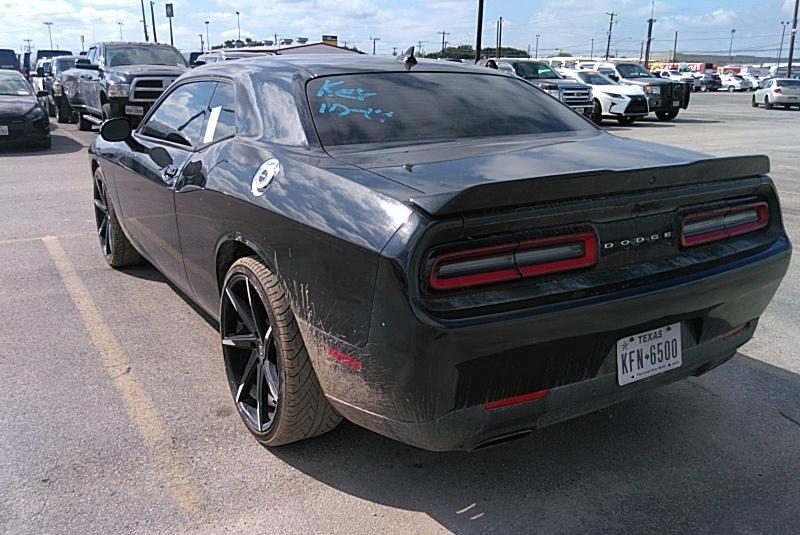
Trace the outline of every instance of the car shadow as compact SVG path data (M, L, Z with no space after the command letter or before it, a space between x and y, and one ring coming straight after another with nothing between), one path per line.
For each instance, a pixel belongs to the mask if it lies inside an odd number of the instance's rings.
M82 144L71 138L54 132L51 135L52 143L52 147L48 148L41 148L28 146L10 147L4 147L0 148L0 157L28 157L34 155L54 155L75 153L86 149L87 146Z
M538 431L530 437L478 452L433 453L403 445L345 422L328 435L270 451L285 462L322 483L347 494L388 507L424 513L454 534L488 533L731 532L785 533L799 531L800 521L796 506L800 501L800 480L796 474L800 463L800 376L738 354L734 359L705 376L684 381L605 410Z

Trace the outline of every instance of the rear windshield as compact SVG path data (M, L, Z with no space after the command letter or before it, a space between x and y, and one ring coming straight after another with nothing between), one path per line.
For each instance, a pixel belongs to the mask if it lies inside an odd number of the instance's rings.
M586 130L593 128L583 118L538 89L519 79L503 76L466 73L419 73L390 73L334 76L314 79L307 84L307 93L315 125L322 144L326 146L350 145L368 143L398 143L453 140L464 138L525 135Z
M0 51L0 69L17 69L18 67L17 58L16 54L13 50L5 49Z
M778 86L785 87L800 87L800 80L786 79L784 80L779 80L777 83Z
M51 62L53 67L52 69L54 73L59 73L66 70L73 68L75 64L76 58L72 57L64 58L55 59Z

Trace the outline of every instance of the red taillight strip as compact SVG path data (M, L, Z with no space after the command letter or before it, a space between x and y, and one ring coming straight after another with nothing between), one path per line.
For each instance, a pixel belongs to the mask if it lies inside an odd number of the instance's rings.
M597 241L594 233L588 232L586 233L521 242L518 251L568 244L581 244L583 248L583 255L547 262L528 265L517 265L523 277L529 277L594 266L597 261Z
M483 408L486 410L490 410L524 403L541 399L547 396L549 390L546 389L525 394L502 399L485 403Z
M592 231L564 236L557 236L527 241L480 248L446 254L436 258L431 268L429 283L433 290L444 290L468 287L543 275L592 266L596 264L598 247L595 235ZM469 271L472 258L477 261L485 260L488 265L505 266L493 270L448 277L442 277L442 269L451 266ZM536 261L536 255L529 254L527 259L525 253L532 253L541 249L541 258L547 259L549 252L556 260ZM453 266L460 261L464 261L462 266Z
M444 290L506 281L520 278L519 272L512 263L508 268L489 272L472 274L448 278L438 278L439 269L442 264L479 257L484 258L511 252L517 248L517 242L480 248L446 254L437 258L432 266L429 281L431 288L438 290Z
M681 233L681 244L685 247L689 247L740 235L766 227L769 221L769 208L766 202L759 202L745 205L688 215L683 219ZM685 228L689 224L715 219L721 219L721 229L690 235L686 235ZM755 211L757 217L755 221L727 226L726 221L729 217L749 211Z

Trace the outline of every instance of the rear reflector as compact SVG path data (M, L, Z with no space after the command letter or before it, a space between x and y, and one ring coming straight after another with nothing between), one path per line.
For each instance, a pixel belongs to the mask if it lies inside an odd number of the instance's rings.
M751 204L696 214L692 214L685 217L682 224L681 243L684 247L688 247L720 240L758 230L767 226L769 221L769 208L765 202Z
M361 362L335 349L328 347L327 352L330 357L335 360L350 367L355 370L361 370Z
M549 390L546 389L517 396L502 399L485 403L483 407L487 410L490 410L533 401L541 399L547 396Z
M559 236L474 249L445 254L437 258L432 267L429 282L433 290L447 290L501 282L583 268L593 266L597 261L597 240L594 233L588 232L578 234Z

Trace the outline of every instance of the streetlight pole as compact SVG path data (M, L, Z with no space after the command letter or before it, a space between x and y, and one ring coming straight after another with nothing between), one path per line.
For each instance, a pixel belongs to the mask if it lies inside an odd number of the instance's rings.
M535 59L538 59L539 42L541 35L542 34L536 34L535 55Z
M782 27L782 34L777 60L777 68L779 68L782 55L782 50L784 42L785 32L786 26L792 23L789 21L781 21L780 23Z
M672 59L672 63L676 63L677 48L678 36L678 31L676 31L675 34L674 45Z
M204 46L203 35L202 33L198 34L198 35L200 39L201 47L201 54L204 53L205 49Z
M376 43L379 39L380 41L380 37L371 37L368 39L372 40L373 44L373 50L372 54L375 55L376 55Z
M731 29L731 34L729 50L729 64L732 64L732 49L734 37L736 31L735 29Z
M50 46L51 50L53 47L51 29L53 22L49 21L46 21L42 23L48 27L48 31Z
M152 31L153 31L154 42L157 43L157 35L155 19L154 10L154 6L155 2L152 0L150 0L151 14Z
M795 3L793 19L793 23L790 40L789 53L787 71L787 77L791 79L792 72L795 42L796 35L797 31L798 17L798 8L800 4L800 0L795 0Z
M592 38L591 41L591 46L590 59L593 60L594 44L594 38Z
M117 24L119 26L120 40L121 41L125 40L123 38L122 29L123 23L122 21L118 21Z
M499 17L497 24L497 44L496 57L498 60L501 56L502 38L503 17Z
M210 48L209 29L209 25L210 21L206 21L204 22L206 29L206 41L208 44L209 48Z
M478 14L476 39L475 54L475 60L476 64L480 59L481 55L481 45L483 22L484 0L478 0Z
M445 48L445 39L447 35L450 35L450 33L443 30L443 31L436 33L442 35L442 44L441 53L442 57L444 56Z
M240 12L238 11L236 11L237 21L238 41L241 41L241 37L240 20Z

